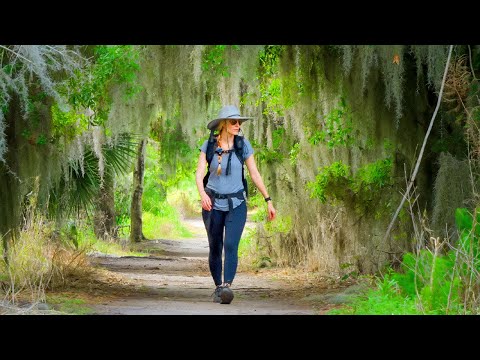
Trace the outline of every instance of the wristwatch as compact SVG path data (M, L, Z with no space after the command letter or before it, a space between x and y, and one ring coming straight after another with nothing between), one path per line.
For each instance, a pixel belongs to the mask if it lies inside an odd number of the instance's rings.
M265 197L265 202L271 201L272 200L271 197L267 197L266 199Z

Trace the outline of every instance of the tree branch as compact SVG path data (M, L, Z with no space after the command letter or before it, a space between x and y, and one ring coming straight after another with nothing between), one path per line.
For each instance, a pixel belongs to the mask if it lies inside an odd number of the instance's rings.
M448 71L453 45L450 45L446 64L442 82L438 98L436 107L434 112L424 139L423 144L421 149L411 178L409 182L405 193L402 198L401 202L394 215L388 227L385 235L383 239L383 243L387 240L393 227L395 221L409 193L418 172L419 168L423 155L429 135L433 126L434 121L440 106L441 100Z
M472 57L470 45L468 45L469 55L469 60L471 61L469 61L471 69L471 70L473 77L476 81L480 80L476 78L475 73L473 67L472 61Z
M14 51L5 46L1 45L0 44L0 48L2 48L12 53L18 57L21 58L26 61L32 64L33 64L33 62L25 57Z

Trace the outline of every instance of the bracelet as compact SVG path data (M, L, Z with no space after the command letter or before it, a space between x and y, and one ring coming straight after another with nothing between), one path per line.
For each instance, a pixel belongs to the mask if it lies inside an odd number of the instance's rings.
M267 197L266 199L265 197L265 202L271 201L272 200L271 197Z

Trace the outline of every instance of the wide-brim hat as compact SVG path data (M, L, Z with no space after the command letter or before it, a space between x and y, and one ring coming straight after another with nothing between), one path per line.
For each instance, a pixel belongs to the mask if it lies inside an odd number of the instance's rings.
M220 122L221 121L227 119L238 119L244 121L248 120L253 119L253 117L249 117L241 116L239 111L237 107L233 105L229 105L225 106L220 110L217 118L209 122L207 126L209 130L215 130L218 126Z

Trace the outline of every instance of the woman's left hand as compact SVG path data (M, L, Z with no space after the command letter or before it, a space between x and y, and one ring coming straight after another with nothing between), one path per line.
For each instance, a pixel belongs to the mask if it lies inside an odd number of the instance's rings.
M276 211L272 203L272 201L268 201L270 202L267 202L268 206L268 219L269 221L274 220L274 219L276 215Z

